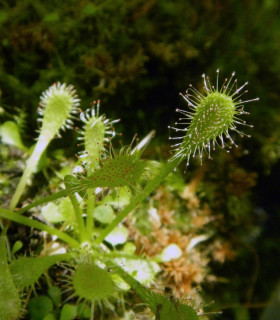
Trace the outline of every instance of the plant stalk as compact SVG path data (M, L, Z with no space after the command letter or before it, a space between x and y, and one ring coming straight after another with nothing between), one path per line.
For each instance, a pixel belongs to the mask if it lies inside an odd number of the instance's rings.
M67 243L72 247L74 248L78 248L80 247L80 243L65 233L57 229L35 220L30 219L26 217L20 215L10 210L0 208L0 217L9 220L31 227L44 231L45 231L52 235L56 236L60 239Z
M91 189L91 188L87 190L88 197L87 204L87 211L86 226L86 230L88 241L91 241L92 239L94 224L94 220L93 213L95 205L95 192L94 194L95 189Z
M49 139L40 139L40 136L39 139L36 144L32 154L28 160L27 165L25 169L18 185L12 198L10 205L10 210L14 210L16 207L24 190L28 180L32 174L34 167L36 167L39 161L42 154L45 150L50 141Z
M37 206L40 204L52 201L58 199L62 197L68 196L70 193L70 191L66 189L65 189L49 196L39 199L38 200L31 203L31 204L24 207L17 211L18 214L21 214L27 211L32 208Z
M79 204L75 195L71 195L73 196L70 196L70 199L74 208L75 214L76 214L76 218L78 225L80 233L80 239L81 243L85 242L87 240L86 237L86 233L85 226L82 215L82 211L80 207L79 208Z

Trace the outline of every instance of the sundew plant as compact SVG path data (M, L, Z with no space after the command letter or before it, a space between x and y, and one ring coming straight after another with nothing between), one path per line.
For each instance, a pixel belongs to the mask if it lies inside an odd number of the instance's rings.
M0 248L0 319L9 320L24 318L37 319L117 319L196 320L199 316L209 317L211 312L204 311L194 301L176 297L160 290L154 290L153 285L162 271L162 265L179 261L184 253L175 239L153 256L146 256L135 250L135 244L140 235L133 223L135 214L149 197L180 164L187 170L191 159L197 155L201 160L205 156L212 159L216 146L229 151L231 147L238 147L233 138L235 132L244 137L249 126L243 116L248 114L244 109L244 104L259 99L243 100L247 83L238 87L235 73L219 84L219 69L214 86L203 74L203 93L190 86L185 94L181 94L186 103L186 108L176 110L181 116L176 124L170 127L171 157L164 163L143 159L143 152L153 136L153 131L143 139L134 138L129 146L122 146L118 151L111 140L117 135L114 126L119 120L110 120L100 113L100 101L95 102L85 111L78 110L81 102L73 86L57 83L42 94L38 111L41 125L38 139L26 163L24 171L10 202L9 208L0 208L1 227ZM49 195L43 197L39 194L31 201L26 199L26 192L32 183L32 177L50 142L57 136L61 136L61 129L73 129L74 124L80 123L75 129L78 135L78 148L76 161L68 160L66 168L56 173L56 184L50 179ZM42 241L39 249L21 257L18 253L22 245L19 241L13 244L9 239L9 231L12 222L38 230ZM12 128L16 130L16 124L10 121L1 126L2 142L18 148L23 145L19 134L9 137ZM199 236L187 245L188 251L194 250L195 244L204 240L203 236ZM38 284L44 274L47 288L42 295L42 288ZM138 299L132 299L130 292L134 292ZM127 236L133 230L134 238Z

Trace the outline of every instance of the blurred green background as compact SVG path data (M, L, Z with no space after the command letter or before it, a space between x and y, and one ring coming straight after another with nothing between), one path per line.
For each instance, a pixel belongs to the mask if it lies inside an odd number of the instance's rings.
M247 121L255 126L244 130L253 137L249 139L235 138L239 146L239 151L233 151L230 157L221 151L217 152L213 161L206 161L208 168L204 180L204 189L209 188L205 199L213 210L217 210L227 216L227 224L220 229L221 237L233 239L233 244L243 243L238 249L238 260L218 266L212 265L216 275L230 279L228 282L209 288L209 296L216 300L224 313L221 319L250 320L278 320L279 300L272 296L279 280L280 260L280 200L279 186L280 176L280 19L280 2L276 0L211 1L167 0L114 0L96 1L82 0L16 1L0 1L0 91L1 121L15 119L22 120L23 136L26 146L33 143L40 94L54 82L59 81L74 85L82 102L82 109L88 108L92 100L101 99L102 110L110 118L122 118L117 130L122 131L125 142L129 142L136 131L142 137L153 129L158 133L149 151L152 158L167 157L169 147L167 126L176 122L176 107L184 108L185 104L178 94L185 91L189 83L202 88L201 74L206 72L215 83L216 69L220 69L221 80L235 71L240 85L249 80L248 100L260 96L260 101L245 105L250 114ZM221 206L217 204L217 193L223 201ZM69 139L69 148L74 150L73 139ZM231 195L236 188L242 190L240 194ZM199 165L193 162L190 172ZM268 308L272 299L274 308ZM61 143L56 140L53 147Z

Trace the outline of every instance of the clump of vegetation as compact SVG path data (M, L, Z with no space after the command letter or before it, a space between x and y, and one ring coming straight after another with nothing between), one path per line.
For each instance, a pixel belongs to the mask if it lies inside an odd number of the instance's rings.
M197 152L201 160L205 152L209 157L216 144L224 150L236 145L230 132L245 135L238 126L248 126L241 116L245 114L244 104L255 99L245 101L240 98L247 83L238 87L233 75L220 86L217 73L216 86L212 86L209 79L203 75L204 92L199 92L191 86L183 97L188 105L185 110L176 110L185 116L172 129L176 132L180 132L180 136L172 136L177 142L172 148L170 159L165 162L143 159L143 153L153 136L153 131L143 139L134 138L129 146L122 146L118 151L111 140L117 135L113 126L118 120L108 120L104 115L100 115L100 102L95 102L90 110L83 112L78 110L80 100L72 86L64 84L55 84L42 94L39 113L42 117L39 136L34 148L30 151L23 145L17 124L13 122L4 123L0 128L3 142L29 155L23 174L10 201L9 208L0 207L1 227L1 251L0 298L1 302L0 315L1 319L13 320L29 314L30 319L72 319L76 317L87 319L155 319L159 320L186 319L197 320L199 315L206 317L212 313L202 310L203 296L194 288L207 281L216 280L207 267L209 255L206 247L197 248L211 237L211 232L201 228L217 218L196 201L193 188L186 189L181 176L176 170L180 163L189 161ZM74 122L79 122L78 113L83 124L79 130L78 158L74 161L60 154L56 154L57 167L52 167L45 153L46 149L53 138L59 134L60 129L73 128ZM25 250L25 256L19 255L24 241L19 239L12 245L10 230L14 222L34 229L30 242L38 236L35 249ZM227 244L210 241L216 259L222 261L233 258L234 250ZM49 185L36 192L32 191L32 201L29 195L33 173L42 169L49 181ZM186 215L182 211L187 205L193 211L192 215ZM50 176L45 169L49 166L54 171ZM160 282L165 283L166 288L161 293ZM18 131L12 138L8 129ZM137 296L128 295L131 289ZM39 295L32 296L33 291L38 291ZM37 282L44 283L44 287L39 287ZM168 293L167 287L171 288L172 294ZM223 139L228 138L228 146ZM194 182L201 178L194 177ZM45 281L40 280L45 274ZM143 305L138 305L140 299Z

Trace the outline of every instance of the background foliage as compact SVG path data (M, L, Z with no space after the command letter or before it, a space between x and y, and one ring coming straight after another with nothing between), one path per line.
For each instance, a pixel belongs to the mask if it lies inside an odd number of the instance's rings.
M220 265L213 265L216 274L229 280L207 289L210 297L218 301L224 311L223 319L260 319L279 278L279 238L280 206L279 202L280 106L279 84L280 80L280 39L279 0L216 1L154 0L113 0L25 1L1 1L0 2L0 68L1 120L15 119L21 124L26 144L31 146L37 125L35 121L39 95L53 82L59 81L74 84L83 102L82 108L87 108L92 100L101 99L103 109L110 118L122 118L121 131L129 138L136 132L142 136L154 128L158 133L148 156L166 157L169 147L166 142L168 137L167 125L175 121L175 108L184 106L177 93L185 90L190 82L198 87L202 85L200 75L204 72L214 79L216 69L220 67L221 77L228 76L235 70L241 84L247 80L251 83L248 98L261 97L260 102L247 106L254 129L249 129L252 138L239 142L239 149L229 154L218 152L213 161L204 161L203 177L197 187L196 193L201 203L206 203L216 215L223 215L223 221L215 230L222 242L227 238L237 253L237 259ZM69 134L69 148L74 150L71 137L73 132ZM61 147L59 140L52 145L53 149ZM191 174L187 173L183 179L190 181ZM191 171L198 167L194 162Z

